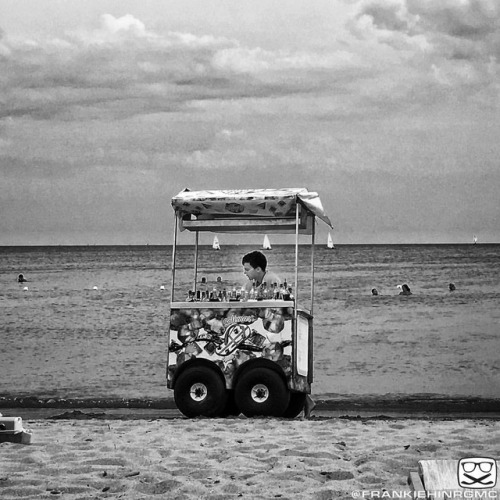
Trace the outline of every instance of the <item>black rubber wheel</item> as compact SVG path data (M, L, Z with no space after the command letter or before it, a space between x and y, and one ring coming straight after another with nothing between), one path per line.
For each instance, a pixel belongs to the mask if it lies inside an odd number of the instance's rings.
M205 366L194 366L186 369L178 378L175 384L174 393L174 397L177 407L185 416L190 418L199 416L212 417L216 417L222 415L227 402L227 393L223 379L215 370Z
M282 377L277 373L270 369L261 367L259 368L250 369L241 376L236 385L235 392L235 400L237 405L243 414L248 417L259 416L268 416L281 417L288 407L290 395L289 391Z
M221 415L223 417L238 416L241 412L237 405L235 401L234 395L234 391L230 390L228 391L227 392L227 398L226 405Z
M305 403L307 394L303 393L296 393L292 392L290 395L290 401L288 407L282 417L289 418L294 418L298 416L304 408Z

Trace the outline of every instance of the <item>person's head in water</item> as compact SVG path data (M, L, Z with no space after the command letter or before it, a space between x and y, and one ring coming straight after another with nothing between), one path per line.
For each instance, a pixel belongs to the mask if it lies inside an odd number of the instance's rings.
M267 265L267 259L263 253L259 251L252 251L243 256L242 261L243 268L243 272L251 282L254 278L257 282L261 282L262 277L266 273Z
M22 283L27 281L24 277L24 275L23 274L19 274L18 277L18 282Z
M455 291L456 288L454 283L450 283L449 286L449 290L451 291Z
M402 291L401 290L400 295L408 295L412 294L412 293L409 286L407 284L403 284L401 287Z
M379 294L378 290L375 288L374 287L371 291L374 296Z

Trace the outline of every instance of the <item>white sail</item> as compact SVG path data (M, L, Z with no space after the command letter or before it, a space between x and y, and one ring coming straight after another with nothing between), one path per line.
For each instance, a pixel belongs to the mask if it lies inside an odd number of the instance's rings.
M217 236L214 236L214 238L212 248L215 250L220 250L220 246L219 241Z
M473 244L476 244L478 239L476 235L473 235Z
M332 237L330 233L328 233L327 248L334 249L332 248L336 248L334 246Z
M266 234L264 237L263 245L263 249L269 250L272 249L270 241L268 236Z

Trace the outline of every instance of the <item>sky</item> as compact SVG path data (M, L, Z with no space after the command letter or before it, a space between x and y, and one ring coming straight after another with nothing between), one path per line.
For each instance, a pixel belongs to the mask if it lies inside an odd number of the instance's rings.
M334 227L332 234L335 243L470 243L475 233L479 243L500 242L500 2L496 0L229 0L1 0L0 11L0 245L129 244L171 244L173 217L170 201L180 190L301 187L318 192ZM327 228L318 226L320 238L326 238Z

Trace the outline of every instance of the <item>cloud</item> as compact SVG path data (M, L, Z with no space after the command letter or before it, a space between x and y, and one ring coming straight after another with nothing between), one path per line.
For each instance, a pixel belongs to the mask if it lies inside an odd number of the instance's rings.
M357 9L349 24L350 32L373 58L373 66L378 65L381 74L391 67L391 75L395 77L387 92L402 90L405 85L404 75L398 74L398 66L411 73L413 84L407 87L407 92L399 93L403 98L420 96L424 105L427 101L419 89L425 88L425 94L441 99L475 100L485 106L496 105L500 102L497 79L500 50L500 4L494 0L445 0L438 2L430 0L365 0L357 3Z
M408 0L408 8L419 17L421 25L426 29L454 37L480 40L484 39L497 32L499 25L500 6L496 0L443 0L439 2L428 0Z
M175 32L154 32L132 14L117 18L109 14L103 14L98 27L93 30L68 33L61 38L31 40L4 36L1 87L5 98L0 110L0 117L14 117L27 116L44 120L54 117L60 120L84 119L91 120L112 117L122 117L153 112L175 112L198 100L223 100L272 97L308 93L331 88L332 84L359 70L361 75L365 64L358 54L338 45L318 50L270 50L259 47L246 47L236 40L209 35Z
M136 36L146 36L146 29L144 24L139 20L128 14L120 18L116 18L109 14L105 14L101 16L101 23L104 31L112 34L123 33L132 33Z
M2 91L6 97L1 110L1 116L20 116L27 115L44 119L56 116L62 119L76 117L95 119L98 112L101 116L134 114L142 109L146 112L152 109L172 110L192 99L223 96L228 86L227 78L212 67L212 57L219 48L231 45L230 41L209 36L197 36L181 33L169 33L161 35L148 31L142 22L129 15L117 19L108 14L101 16L100 28L89 32L69 33L64 39L36 40L21 40L7 37L3 42L3 77L1 83Z
M0 117L29 116L36 119L87 120L122 118L139 114L185 111L193 102L209 100L263 99L312 94L319 96L343 97L342 112L377 111L382 107L403 107L410 97L414 105L446 97L452 88L462 96L471 96L483 102L496 102L499 93L496 83L500 42L498 38L499 8L492 0L468 0L439 2L408 0L366 0L358 3L345 30L335 34L328 42L295 50L245 46L237 40L205 34L152 31L140 20L130 14L120 17L103 14L96 29L69 33L59 38L31 40L4 36L0 41L0 54L2 67Z

